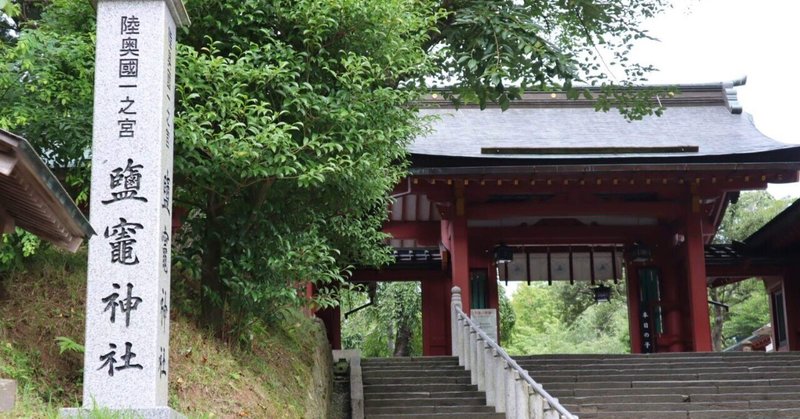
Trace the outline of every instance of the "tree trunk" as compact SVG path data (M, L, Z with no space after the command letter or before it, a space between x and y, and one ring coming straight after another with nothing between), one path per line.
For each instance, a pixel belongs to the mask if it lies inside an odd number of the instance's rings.
M393 356L397 357L410 356L410 344L412 333L411 329L408 324L404 322L400 322L397 327L397 333L395 339L394 351Z
M201 307L200 326L208 328L219 338L223 337L225 289L220 276L219 270L222 254L222 240L217 219L219 215L216 208L214 195L210 194L206 216L203 251L201 266Z
M713 312L714 315L712 325L712 342L714 351L722 351L724 348L723 332L722 334L725 317L724 308L716 305L713 305ZM710 288L710 297L712 301L720 301L720 296L717 288Z

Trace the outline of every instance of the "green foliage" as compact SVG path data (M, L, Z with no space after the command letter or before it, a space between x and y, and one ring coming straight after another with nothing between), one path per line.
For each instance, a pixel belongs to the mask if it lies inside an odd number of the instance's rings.
M737 202L729 205L714 240L717 243L730 243L734 241L743 241L782 211L788 207L792 202L791 198L776 199L766 191L749 191L742 192Z
M53 0L40 20L28 30L23 30L15 43L0 43L0 107L3 111L0 115L0 127L17 133L27 138L55 173L66 173L67 184L75 190L77 203L86 202L89 177L89 152L91 137L91 110L93 86L94 38L94 12L89 2L76 2L69 0Z
M512 354L579 353L626 353L630 351L627 311L624 288L620 285L613 287L611 302L585 304L588 284L578 283L574 285L559 283L549 286L545 284L536 283L530 286L522 284L514 294L511 303L517 316L517 321L514 328L513 339L507 350Z
M66 352L76 353L83 354L85 351L85 347L81 344L76 342L69 337L61 336L54 338L59 347L59 354L63 354Z
M419 282L388 282L378 283L375 304L353 314L342 322L342 339L343 347L361 349L363 357L387 357L395 355L398 344L408 344L408 356L422 356L421 293ZM347 292L342 295L342 311L346 312L367 303L369 298L362 292ZM398 339L398 334L402 336L401 331L411 332L408 341L399 342L404 338Z
M35 254L42 244L40 239L35 235L21 229L17 228L14 233L0 236L0 272L23 268L23 260Z
M512 332L517 321L516 313L510 299L506 294L505 289L502 284L498 283L499 306L500 326L500 345L506 345L511 343L513 338L513 334Z
M225 312L230 334L241 336L260 319L274 322L288 307L306 303L298 291L299 284L312 280L321 291L313 303L322 307L337 304L336 289L354 266L376 266L390 261L381 229L389 202L388 193L406 172L406 144L425 128L413 105L433 79L452 85L454 101L497 102L504 108L526 88L566 87L577 98L572 82L581 80L605 86L597 106L604 110L620 104L628 117L637 118L659 106L650 103L653 91L634 96L616 86L639 80L648 69L626 64L625 55L630 42L646 37L637 24L662 9L662 0L553 2L396 0L254 0L238 1L194 0L187 5L193 25L179 35L176 88L174 197L177 205L189 211L185 228L175 241L177 269L187 279L177 294L200 303L201 320L221 332ZM67 182L80 204L88 198L94 39L94 13L88 1L54 0L41 3L42 11L19 2L3 3L22 6L14 34L0 44L0 126L25 136ZM608 45L626 72L625 82L603 81L604 67L584 64L583 55L595 57L596 45Z
M729 305L729 311L717 306L710 310L712 330L712 338L715 350L721 350L744 338L751 336L754 331L770 321L769 304L762 281L754 279L747 280L710 289L709 294L712 300ZM730 243L734 241L743 241L791 204L790 198L775 199L766 191L742 192L737 202L729 205L714 240L717 243Z
M641 39L652 39L641 27L642 21L661 12L669 2L662 0L619 0L603 1L589 0L548 2L503 0L495 1L460 0L432 2L433 7L439 7L447 13L439 22L428 48L434 53L439 82L451 87L450 97L457 103L468 102L478 103L483 108L489 102L497 102L504 110L527 89L549 90L554 87L565 89L573 100L581 94L591 99L593 93L572 83L581 82L601 86L596 109L606 111L615 105L627 118L634 119L663 112L663 108L654 98L656 94L668 95L670 89L656 88L639 92L631 88L633 84L642 82L653 68L629 62L628 54L634 42ZM614 73L615 69L625 75L618 79Z
M722 333L726 341L726 347L752 335L755 330L765 325L770 322L769 303L767 293L761 281L754 280L750 280L743 283L737 291L739 295L732 297L733 302L730 306L729 316L722 329Z

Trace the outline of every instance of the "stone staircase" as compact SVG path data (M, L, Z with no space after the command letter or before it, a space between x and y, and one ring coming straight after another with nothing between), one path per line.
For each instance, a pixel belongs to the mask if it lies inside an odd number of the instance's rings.
M467 419L504 419L506 415L494 413L494 407L486 407L485 394L470 383L470 372L459 366L457 357L426 357L422 358L367 358L361 360L365 406L364 411L366 419L393 418L438 419L452 418Z
M520 366L524 369L567 409L582 419L597 418L645 418L649 419L672 418L698 419L705 418L800 418L800 352L780 353L739 352L735 353L680 353L641 355L562 355L514 357Z

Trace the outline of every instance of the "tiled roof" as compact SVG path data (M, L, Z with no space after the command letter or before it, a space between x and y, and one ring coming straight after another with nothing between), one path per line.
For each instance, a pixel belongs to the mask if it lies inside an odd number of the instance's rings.
M441 99L434 107L421 109L421 115L436 117L429 133L416 139L408 150L419 160L434 157L479 160L484 164L524 164L525 159L540 164L559 164L564 161L591 161L598 164L607 161L635 160L639 162L692 161L713 162L736 156L736 161L780 161L780 151L794 150L796 156L800 147L775 141L757 130L748 114L743 114L737 106L731 89L722 84L701 86L685 86L676 97L659 99L668 107L662 117L648 117L640 121L629 122L616 111L596 112L589 100L570 101L561 95L531 94L505 111L495 108L480 109L467 107L456 110ZM687 146L698 151L677 151ZM797 157L785 157L790 161L797 161Z

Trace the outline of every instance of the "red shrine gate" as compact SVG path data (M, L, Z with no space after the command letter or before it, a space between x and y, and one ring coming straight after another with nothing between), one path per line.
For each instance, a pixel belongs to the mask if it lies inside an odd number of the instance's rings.
M508 110L463 108L456 110L432 97L421 113L440 117L429 136L418 138L410 148L412 164L409 177L396 188L396 199L384 231L393 235L392 245L397 249L398 263L381 270L357 270L351 279L355 282L414 280L422 282L423 355L450 355L450 288L460 286L464 310L468 315L471 308L498 308L495 250L501 244L509 246L515 254L510 265L499 270L503 278L522 280L604 280L621 277L618 267L625 265L632 351L711 351L705 246L713 237L729 202L737 198L739 191L765 188L768 183L797 182L800 165L800 149L773 141L757 131L748 117L740 112L731 84L681 86L679 96L659 99L669 108L663 117L629 123L616 113L595 113L589 100L570 101L561 94L530 93ZM334 346L340 345L338 309L321 313ZM599 278L595 258L601 255L612 264L609 274ZM643 341L643 318L653 318L651 341ZM588 254L590 266L580 278L575 275L577 260L586 260ZM565 277L566 262L571 273Z

